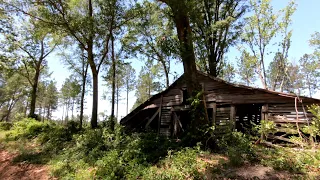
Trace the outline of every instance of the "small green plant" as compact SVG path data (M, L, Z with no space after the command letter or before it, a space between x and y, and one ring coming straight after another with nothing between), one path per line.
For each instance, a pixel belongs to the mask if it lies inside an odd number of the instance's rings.
M255 128L259 131L257 132L261 135L261 139L265 139L266 138L268 134L272 133L272 134L276 132L276 126L274 122L273 121L261 120L260 125L256 125L256 127Z
M310 136L310 138L311 144L315 144L313 143L317 142L317 136L320 136L320 106L316 105L310 105L312 106L308 107L309 111L315 116L313 117L310 125L307 125L303 127L302 131Z

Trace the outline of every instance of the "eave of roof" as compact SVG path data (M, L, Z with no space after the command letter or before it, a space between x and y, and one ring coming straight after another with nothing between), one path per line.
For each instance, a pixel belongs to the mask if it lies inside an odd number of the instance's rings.
M160 96L167 92L180 81L183 79L183 73L175 82L171 84L168 88L161 92L152 96L147 100L132 111L126 116L121 119L120 122L121 124L126 122L128 118L135 115L136 114L145 107L147 103L159 97L162 97Z

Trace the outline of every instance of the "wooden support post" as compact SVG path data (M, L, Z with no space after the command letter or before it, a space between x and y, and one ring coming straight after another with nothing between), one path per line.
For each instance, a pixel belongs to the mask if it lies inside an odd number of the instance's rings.
M230 105L230 120L232 123L233 127L232 127L234 131L236 123L236 120L235 115L236 117L235 106L234 105Z
M161 118L162 110L162 108L163 96L161 95L160 109L159 113L158 124L158 134L160 134Z
M216 103L213 103L212 106L213 111L212 114L212 120L211 125L216 126L216 120L217 108Z
M264 104L262 107L261 112L261 120L269 121L268 120L268 104ZM260 138L261 140L261 141L266 139L266 138L262 133Z
M268 120L268 104L264 104L262 107L261 112L261 120Z

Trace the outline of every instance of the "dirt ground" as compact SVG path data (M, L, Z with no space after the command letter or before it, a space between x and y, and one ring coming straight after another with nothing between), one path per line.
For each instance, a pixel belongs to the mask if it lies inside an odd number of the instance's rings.
M46 180L51 179L48 173L48 167L41 165L30 164L22 162L17 163L13 162L13 159L18 155L16 154L10 153L5 150L1 149L0 150L0 180Z

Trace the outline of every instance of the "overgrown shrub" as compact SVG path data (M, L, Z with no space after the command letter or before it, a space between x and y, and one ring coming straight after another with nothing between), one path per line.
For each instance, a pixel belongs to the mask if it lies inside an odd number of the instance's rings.
M304 162L300 160L301 154L297 152L298 153L294 153L284 148L275 148L277 149L271 148L264 148L263 153L262 151L263 157L259 157L261 158L261 163L264 165L272 167L277 170L284 170L296 173L301 173L305 171L305 166Z
M255 160L256 156L253 150L251 142L248 136L240 132L232 132L231 135L227 136L223 136L221 140L218 140L218 145L220 149L220 151L224 152L229 158L230 164L234 166L238 166L242 165L245 161L251 161Z
M156 166L153 166L147 169L144 172L142 179L153 179L157 180L164 179L175 179L179 180L190 179L204 179L204 174L199 171L205 167L205 163L202 161L197 161L197 159L198 155L202 153L199 149L199 145L197 148L185 148L181 150L174 153L171 153L169 150L167 157L163 160L161 161L160 165Z
M260 124L255 126L254 129L257 129L258 132L261 136L261 138L266 138L268 134L272 133L272 134L276 132L276 126L274 122L273 121L261 120Z
M26 118L19 121L15 122L11 130L7 135L7 138L12 139L28 138L28 139L36 137L40 134L44 132L48 132L48 131L50 127L49 123L45 122L40 122L35 120L31 118Z
M0 122L0 130L7 131L11 129L13 125L11 122Z
M314 116L312 120L310 125L308 126L306 126L301 130L305 133L310 135L310 139L312 143L317 142L317 136L320 136L320 106L316 105L311 105L313 106L309 107L309 110Z

